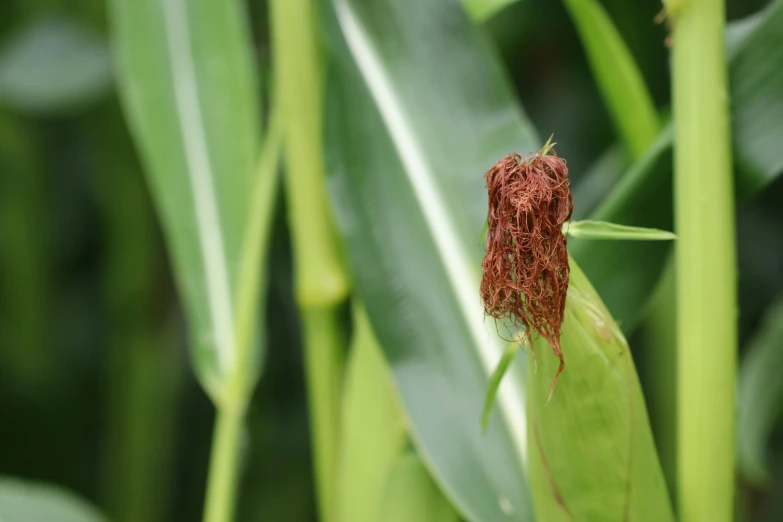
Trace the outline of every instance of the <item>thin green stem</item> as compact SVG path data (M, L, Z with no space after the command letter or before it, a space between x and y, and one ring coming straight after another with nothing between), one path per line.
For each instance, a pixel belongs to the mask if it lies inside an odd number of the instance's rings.
M666 5L673 24L673 102L675 125L675 201L676 231L680 239L676 248L677 292L678 406L678 483L680 519L684 522L706 521L727 522L733 519L735 406L737 335L735 236L726 57L724 46L725 8L723 0L680 0Z
M252 346L256 333L261 297L265 292L266 246L268 242L278 180L277 172L280 146L282 137L279 110L273 108L269 126L261 152L257 174L251 196L250 214L248 218L240 264L240 286L237 297L236 320L237 365L229 380L224 401L217 404L217 415L208 480L206 504L204 515L204 522L230 522L233 518L236 491L238 458L244 414L255 383L251 376L255 375Z
M242 431L244 415L242 411L226 407L218 409L215 425L207 486L206 505L204 515L204 522L229 522L233 520L237 485L237 468L239 460L239 449Z
M272 0L270 4L275 68L284 120L284 133L286 160L286 194L294 251L296 293L304 337L307 383L310 400L311 433L320 519L324 522L334 522L336 518L336 497L340 396L345 339L340 323L340 307L348 293L348 281L327 201L324 176L322 128L323 88L321 55L317 44L315 3L310 0Z

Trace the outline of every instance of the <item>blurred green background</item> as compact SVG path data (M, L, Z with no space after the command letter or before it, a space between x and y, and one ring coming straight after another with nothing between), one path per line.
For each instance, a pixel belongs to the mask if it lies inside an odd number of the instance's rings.
M56 483L80 494L119 520L198 520L201 516L214 410L189 368L185 328L156 217L114 88L105 3L101 0L5 0L0 10L0 474ZM238 520L310 521L316 520L299 328L292 290L292 265L283 198L276 211L270 261L270 288L267 299L269 349L265 369L248 416L248 456L243 464ZM560 2L521 0L491 18L484 27L501 52L524 107L541 133L557 132L558 153L568 159L574 191L580 191L579 178L617 141L575 31ZM742 342L758 328L766 309L783 288L783 183L779 180L738 210ZM606 0L602 1L631 50L660 109L666 113L670 84L665 27L652 21L662 7L657 0ZM755 520L783 519L783 432L773 439L775 482L765 491L743 487L743 496ZM266 4L252 0L248 3L259 67L267 70L270 53ZM748 16L766 3L759 0L729 0L729 20ZM643 349L633 352L643 384L651 385ZM145 477L157 486L122 495L118 491L137 482L133 477ZM643 340L631 337L631 346L643 345Z

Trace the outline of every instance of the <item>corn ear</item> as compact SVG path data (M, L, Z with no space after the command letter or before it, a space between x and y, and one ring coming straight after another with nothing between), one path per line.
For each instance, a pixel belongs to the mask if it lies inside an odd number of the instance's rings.
M566 520L603 521L674 521L673 512L656 451L640 386L627 342L590 283L574 261L570 259L571 275L561 336L561 345L566 364L551 401L547 404L551 378L556 374L559 360L542 340L536 342L538 368L530 361L527 381L529 472L536 519L551 522Z

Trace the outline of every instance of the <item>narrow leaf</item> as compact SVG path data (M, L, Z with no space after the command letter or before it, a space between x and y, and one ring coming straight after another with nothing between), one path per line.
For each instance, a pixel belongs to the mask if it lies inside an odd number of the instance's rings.
M490 416L492 409L494 405L498 390L503 378L513 361L515 356L521 345L521 343L513 342L508 344L490 378L485 397L485 401L481 421L482 429L486 431L489 424Z
M386 482L382 501L376 516L371 519L383 522L459 522L460 518L433 482L426 469L415 455L407 455L398 461L388 476Z
M101 522L106 520L96 509L73 495L53 486L23 481L18 479L7 477L0 477L0 520L11 522L19 521L74 522Z
M119 69L119 86L134 137L146 164L148 178L161 218L190 327L194 364L198 378L215 401L226 400L226 380L239 366L255 380L259 364L237 360L235 309L238 297L240 261L249 213L251 187L255 178L260 142L260 113L249 37L242 9L238 1L178 0L112 0L112 16Z
M770 481L769 460L767 454L767 442L782 412L780 405L783 400L783 379L779 378L783 370L783 298L779 298L768 311L758 332L750 343L740 369L738 385L737 456L738 468L746 479L758 485L762 485Z
M585 239L612 240L638 240L649 241L674 240L677 236L672 232L656 229L623 225L602 221L584 220L582 221L572 221L564 224L564 232L573 237Z
M346 373L340 451L338 520L342 522L364 522L377 519L387 477L391 472L395 464L404 454L407 441L406 424L388 366L363 308L357 305L354 309L354 336Z
M594 77L620 137L632 158L639 158L656 138L660 129L660 124L654 103L646 87L642 76L621 36L601 4L596 0L565 0L565 4L578 31Z

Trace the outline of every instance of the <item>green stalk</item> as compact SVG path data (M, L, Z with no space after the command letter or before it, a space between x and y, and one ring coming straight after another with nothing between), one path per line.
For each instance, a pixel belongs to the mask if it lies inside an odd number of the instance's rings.
M326 197L324 176L322 130L323 84L320 50L317 45L315 3L310 0L272 0L270 4L275 68L284 120L286 164L286 195L294 249L296 293L304 337L307 380L309 397L316 486L321 521L333 522L336 516L337 480L336 468L344 342L341 323L340 306L348 294L348 279L345 273Z
M267 265L265 259L277 187L277 170L282 130L280 124L279 111L273 108L269 126L261 153L258 173L251 197L250 214L248 218L240 264L239 278L241 283L237 297L236 316L236 348L237 360L234 371L229 378L226 394L223 401L216 404L217 411L208 479L204 518L204 522L231 522L234 517L239 456L245 412L253 390L254 380L249 378L253 372L249 369L254 365L252 348L257 332L257 318L259 314L260 297L265 294L266 280L262 271Z
M676 253L677 286L678 412L678 486L680 519L684 522L704 521L727 522L733 519L737 313L734 208L728 103L727 67L724 45L725 8L723 0L672 0L665 6L673 23L673 102L675 125L675 199L676 231L679 237Z
M209 469L204 517L204 522L231 522L234 517L237 483L237 470L239 459L239 449L244 417L244 411L226 407L222 407L217 410Z

